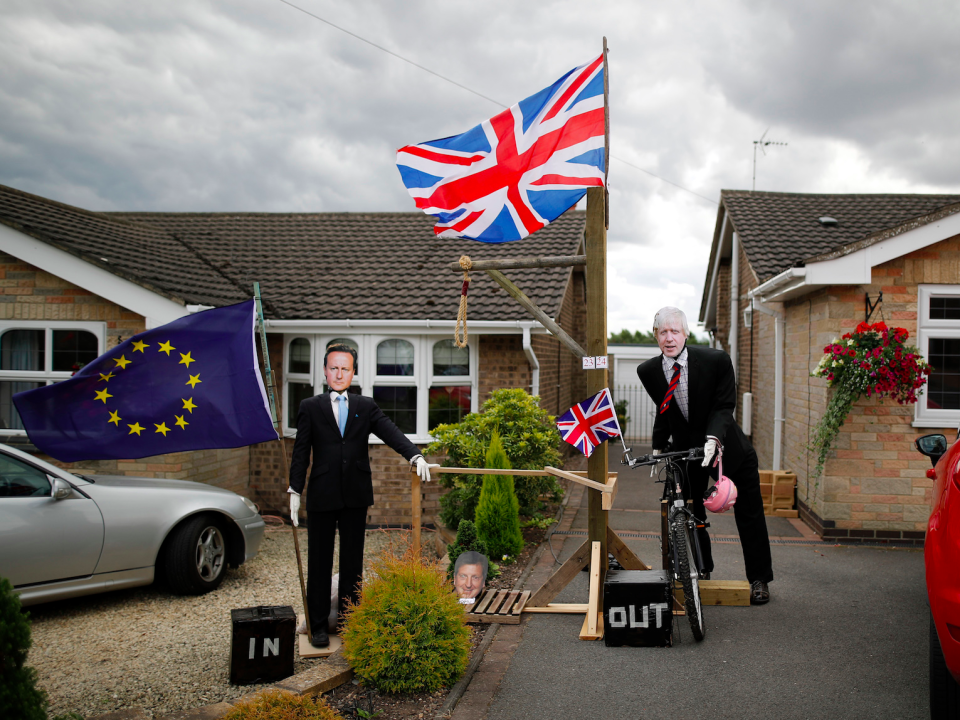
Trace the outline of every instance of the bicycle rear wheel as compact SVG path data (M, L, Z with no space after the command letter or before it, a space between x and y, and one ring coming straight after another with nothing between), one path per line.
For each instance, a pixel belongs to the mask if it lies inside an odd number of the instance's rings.
M702 641L705 635L705 627L699 590L699 576L695 561L695 547L691 529L685 517L681 515L674 519L671 529L671 538L676 552L677 570L684 593L684 603L687 617L695 640Z

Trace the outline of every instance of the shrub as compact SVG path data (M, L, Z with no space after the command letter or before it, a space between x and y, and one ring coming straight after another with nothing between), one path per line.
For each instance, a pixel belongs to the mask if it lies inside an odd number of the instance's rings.
M479 412L466 415L460 423L439 425L431 431L436 440L425 450L425 454L446 454L445 466L478 468L484 466L486 453L493 431L498 430L505 451L516 469L541 469L546 465L559 465L561 458L559 448L561 440L555 424L555 419L538 406L539 398L530 395L521 389L502 389L493 392ZM462 517L473 521L482 485L482 476L442 474L440 483L451 491L441 497L441 519L448 528L457 528ZM524 477L515 487L520 513L530 516L542 508L541 495L550 494L558 501L562 496L562 491L554 476Z
M31 642L31 631L28 616L21 612L20 599L7 579L0 577L0 718L16 718L20 720L47 720L47 699L44 691L37 687L37 671L25 665Z
M447 573L452 580L456 560L462 552L473 551L478 552L490 558L488 548L478 535L474 521L464 519L460 521L454 542L448 546L447 550L449 558ZM499 576L499 566L490 560L487 578L489 579Z
M518 502L514 489L514 477L507 475L485 475L476 511L476 532L489 551L489 556L498 559L514 558L523 550L524 540L520 527ZM498 431L493 431L486 457L486 467L493 469L510 469L510 462L503 447Z
M331 708L322 697L300 696L292 693L275 690L267 690L249 699L238 702L232 710L221 719L224 720L342 720L343 716Z
M401 556L386 554L373 561L371 578L364 582L359 603L347 609L343 634L343 653L358 676L381 691L393 693L433 692L453 684L466 670L470 649L470 632L465 622L465 614L438 563L428 563L408 552Z

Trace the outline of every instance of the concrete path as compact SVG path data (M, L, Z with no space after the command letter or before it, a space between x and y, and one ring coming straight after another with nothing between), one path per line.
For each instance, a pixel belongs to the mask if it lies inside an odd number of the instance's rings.
M927 657L928 609L924 584L923 556L921 550L827 545L809 538L809 531L797 521L768 517L776 579L771 585L772 601L764 607L706 607L707 636L701 644L693 640L684 617L679 618L680 643L671 648L609 648L600 642L584 642L577 639L583 616L527 615L522 625L502 629L452 718L456 720L566 718L847 718L924 718L929 716ZM639 556L656 567L659 557L657 506L661 490L644 470L623 470L616 510L610 513L610 523ZM713 516L715 579L743 579L743 561L732 517ZM586 499L570 495L574 505L552 543L562 560L583 541ZM587 573L583 573L559 595L556 602L587 602ZM548 550L525 586L535 589L556 567Z

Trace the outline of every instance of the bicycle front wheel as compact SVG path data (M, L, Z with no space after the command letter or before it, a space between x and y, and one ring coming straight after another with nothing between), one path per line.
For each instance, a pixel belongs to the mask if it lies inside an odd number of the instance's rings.
M705 625L703 617L699 586L699 576L695 561L695 548L693 536L693 531L685 517L677 516L671 529L672 540L676 553L677 566L676 571L679 577L684 593L684 602L686 614L695 640L702 641L705 635Z

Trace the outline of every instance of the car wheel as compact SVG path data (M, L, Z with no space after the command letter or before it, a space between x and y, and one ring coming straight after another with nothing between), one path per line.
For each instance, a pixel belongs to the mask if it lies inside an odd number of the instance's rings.
M954 720L960 717L960 686L947 668L934 622L931 614L930 627L930 700L931 716L932 720L945 719Z
M217 519L208 515L190 517L174 529L167 543L164 560L166 579L174 593L198 595L209 592L217 588L224 579L228 557L225 533Z

